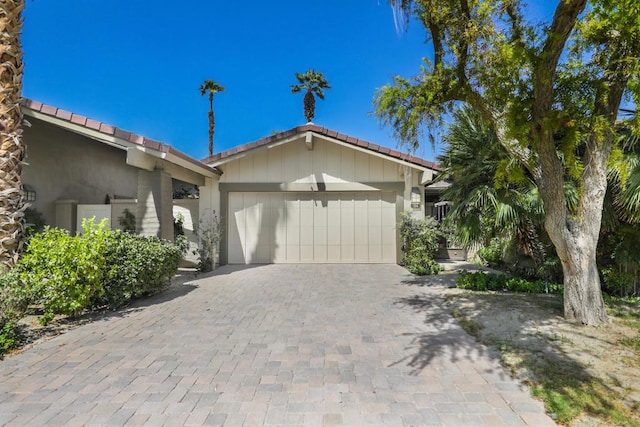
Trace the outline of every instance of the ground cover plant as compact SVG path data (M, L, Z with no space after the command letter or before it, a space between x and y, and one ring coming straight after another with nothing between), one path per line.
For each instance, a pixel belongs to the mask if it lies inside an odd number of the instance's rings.
M461 273L456 282L456 286L462 289L478 291L505 291L529 293L544 293L563 294L563 284L549 282L542 280L531 281L518 277L513 277L503 274L477 272L472 273Z

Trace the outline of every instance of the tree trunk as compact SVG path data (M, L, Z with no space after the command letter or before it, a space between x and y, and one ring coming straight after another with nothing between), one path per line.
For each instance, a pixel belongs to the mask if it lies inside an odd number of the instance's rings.
M25 206L23 196L21 175L24 155L21 124L22 116L20 101L22 86L23 62L23 55L20 42L20 34L22 27L22 21L21 14L25 4L23 0L7 1L0 3L0 264L9 268L13 266L17 260L22 244L24 232L24 223L23 219Z
M303 99L304 113L305 117L308 122L312 122L315 115L315 97L311 91L307 91Z
M578 232L568 245L564 246L568 249L560 257L562 263L564 278L564 315L566 319L578 321L586 325L595 325L607 322L607 316L601 289L599 274L596 261L597 236L595 240L596 244L593 244L593 236L583 236L584 232ZM582 220L589 221L588 217Z
M214 115L213 111L209 111L208 113L209 123L209 146L208 148L209 152L209 156L213 155L213 147L214 127L215 123L214 122Z
M583 162L587 165L582 172L580 201L576 213L569 212L562 189L564 181L559 160L553 148L544 147L538 150L542 168L547 172L536 180L545 208L545 227L562 263L564 279L564 314L567 319L575 320L586 325L597 325L607 321L606 309L602 295L599 273L596 261L596 254L601 225L604 202L607 185L607 162L613 142L614 134L610 131L607 136L599 140L594 136L588 137ZM555 169L555 173L548 172Z

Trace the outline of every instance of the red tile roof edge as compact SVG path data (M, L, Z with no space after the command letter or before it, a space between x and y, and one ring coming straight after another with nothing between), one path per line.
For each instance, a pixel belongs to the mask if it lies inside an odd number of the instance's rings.
M410 163L439 171L440 168L438 164L418 157L369 142L352 136L346 135L330 129L313 124L305 124L294 128L271 135L249 143L234 147L230 149L202 159L203 163L210 163L221 160L236 154L248 151L267 144L298 134L309 131L336 139L348 144L359 147Z
M221 175L221 173L217 168L212 168L206 164L176 149L169 145L138 134L133 133L103 122L87 118L86 117L26 98L22 98L21 105L27 108L58 119L66 121L103 134L113 136L144 147L149 148L166 153L170 153L190 163L206 169L210 169L216 174Z
M22 106L49 116L75 124L104 134L113 136L141 146L163 152L172 154L200 167L211 168L214 173L221 174L218 169L209 167L208 163L223 159L232 155L248 151L269 143L298 134L309 131L337 139L347 144L359 147L410 163L436 170L441 170L436 163L418 157L382 146L314 124L306 124L262 138L258 140L232 148L223 152L206 157L200 161L176 149L169 145L100 121L95 120L36 101L24 97L21 102Z

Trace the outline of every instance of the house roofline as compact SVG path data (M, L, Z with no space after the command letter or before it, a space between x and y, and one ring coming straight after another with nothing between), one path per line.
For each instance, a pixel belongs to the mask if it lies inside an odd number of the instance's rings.
M440 171L440 167L436 163L405 153L372 143L368 141L344 134L338 132L327 128L312 124L306 124L253 141L207 157L202 160L203 163L219 165L223 164L252 150L272 144L276 144L289 141L302 135L307 132L311 132L321 136L331 138L364 151L369 151L395 160L436 171Z
M47 121L88 137L124 150L133 147L148 152L156 152L156 156L206 176L221 175L221 171L206 164L174 148L170 145L117 127L112 125L33 100L24 97L21 101L21 106L26 116Z

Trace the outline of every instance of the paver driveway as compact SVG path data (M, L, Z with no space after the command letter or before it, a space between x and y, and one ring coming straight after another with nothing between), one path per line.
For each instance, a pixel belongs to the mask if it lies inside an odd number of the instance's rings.
M436 286L425 286L396 265L270 265L250 267L223 267L214 274L173 288L170 292L133 308L80 327L0 363L0 425L213 425L246 426L277 425L382 425L386 426L461 425L554 425L541 406L507 376L494 357L461 330L452 318L441 309Z

